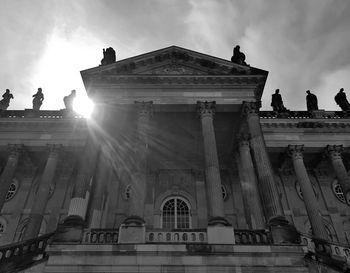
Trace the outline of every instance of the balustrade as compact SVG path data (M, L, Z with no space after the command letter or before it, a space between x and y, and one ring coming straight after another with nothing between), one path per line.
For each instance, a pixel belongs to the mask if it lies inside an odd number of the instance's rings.
M303 247L303 249L305 253L310 252L314 253L319 252L327 253L331 255L332 256L337 256L339 261L339 257L345 261L349 266L350 264L350 246L330 242L322 240L313 239L310 235L302 234L301 235L301 243Z
M290 111L283 113L277 113L273 111L259 111L259 115L261 119L276 119L280 118L289 119L310 119L315 118L311 112L305 111ZM340 111L325 111L321 113L320 112L322 120L323 119L333 119L346 118L344 112Z
M235 240L236 244L245 245L266 245L273 244L272 241L270 234L267 230L250 230L240 229L236 229L234 230L235 236Z
M91 230L87 230L84 232L83 241L84 244L117 244L118 242L118 237L119 233L118 230L114 229L89 229Z
M207 243L207 235L206 230L201 231L195 230L189 230L187 231L180 231L178 232L174 231L170 232L164 231L156 231L146 232L146 243L191 243L189 244L196 243Z
M1 268L6 268L7 269L11 267L11 264L17 268L24 268L29 266L29 264L37 263L46 258L45 250L49 240L54 233L50 233L38 237L33 239L11 244L0 247L0 272L4 272Z

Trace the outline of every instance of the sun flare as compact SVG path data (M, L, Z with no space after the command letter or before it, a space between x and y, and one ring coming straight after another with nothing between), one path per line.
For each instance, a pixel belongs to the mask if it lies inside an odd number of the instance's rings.
M87 97L81 97L77 96L73 103L73 107L74 111L80 115L81 115L86 118L90 118L93 112L94 108L94 103Z

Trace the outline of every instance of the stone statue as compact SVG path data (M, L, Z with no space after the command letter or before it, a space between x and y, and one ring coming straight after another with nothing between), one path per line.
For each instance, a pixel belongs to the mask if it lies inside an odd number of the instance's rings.
M106 65L114 63L116 60L116 55L115 50L111 47L110 47L106 49L103 49L103 59L101 61L101 65Z
M71 111L73 111L73 103L76 96L76 90L72 90L70 95L64 97L63 99L65 106L66 110Z
M318 110L318 101L316 95L313 94L309 91L311 90L307 90L306 92L307 94L306 98L307 108L308 111Z
M0 101L0 110L7 110L8 106L9 108L10 99L13 99L14 98L12 94L11 94L9 89L6 89L6 92L2 95L3 99L1 100Z
M39 87L37 93L32 96L33 98L33 102L32 100L33 106L33 110L39 110L41 106L44 99L44 95L43 95L41 87L40 89Z
M288 110L284 107L281 95L279 93L279 89L276 89L275 92L276 93L272 95L272 98L271 105L273 109L273 111L278 112L282 112Z
M234 64L235 63L243 65L246 65L245 58L245 54L241 52L240 51L240 46L238 45L237 44L235 48L234 46L233 53L233 57L232 55L231 60Z
M350 105L348 101L345 93L343 88L341 88L339 92L336 94L335 99L334 97L336 103L337 103L342 110L342 111L346 112L350 111Z

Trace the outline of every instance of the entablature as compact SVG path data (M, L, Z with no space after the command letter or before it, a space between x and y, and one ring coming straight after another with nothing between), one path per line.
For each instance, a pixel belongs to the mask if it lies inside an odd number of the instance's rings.
M266 144L269 150L284 149L289 145L304 145L307 151L315 151L321 150L328 145L343 145L345 148L350 147L350 141L349 137L350 129L350 118L344 116L342 112L332 112L328 111L329 115L323 117L315 118L306 115L307 112L299 112L299 115L296 115L283 118L272 117L267 117L266 112L260 112L260 121Z
M49 144L59 144L70 149L73 147L81 147L84 145L87 135L87 120L81 117L74 115L66 115L60 111L36 111L33 116L33 112L26 110L22 111L18 110L13 111L2 111L0 117L0 150L6 149L10 145L20 144L28 147L32 147L31 149L39 150Z

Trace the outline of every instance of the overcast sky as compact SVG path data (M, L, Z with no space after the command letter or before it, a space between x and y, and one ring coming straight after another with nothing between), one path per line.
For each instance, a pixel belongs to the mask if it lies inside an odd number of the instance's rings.
M246 55L246 60L250 65L269 71L268 79L263 98L263 109L270 109L271 95L276 88L280 89L286 107L292 110L305 110L305 91L309 89L318 96L320 109L335 110L339 108L334 102L334 96L342 86L350 99L350 0L309 0L305 1L259 0L240 1L218 0L165 0L113 1L79 0L70 1L40 0L0 0L0 93L4 92L7 87L11 90L15 98L11 103L9 109L32 108L32 96L40 86L46 96L42 109L64 109L62 98L75 88L80 96L85 92L80 75L81 70L98 66L102 56L102 48L112 46L116 51L118 60L169 46L175 45L230 60L233 46L239 44Z

